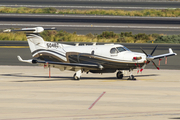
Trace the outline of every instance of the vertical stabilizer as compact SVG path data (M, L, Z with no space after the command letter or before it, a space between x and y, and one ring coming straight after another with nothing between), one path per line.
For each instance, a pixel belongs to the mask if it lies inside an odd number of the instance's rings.
M44 42L43 38L36 34L27 34L27 39L31 52L31 53L39 49L46 49L45 40Z
M46 50L48 46L46 45L47 41L46 43L41 36L38 34L44 31L45 30L56 30L55 28L45 29L42 27L37 27L33 28L24 28L17 30L15 30L7 29L2 32L14 32L21 31L26 32L27 39L30 49L30 50L32 54L35 53L36 53L36 51L42 50Z

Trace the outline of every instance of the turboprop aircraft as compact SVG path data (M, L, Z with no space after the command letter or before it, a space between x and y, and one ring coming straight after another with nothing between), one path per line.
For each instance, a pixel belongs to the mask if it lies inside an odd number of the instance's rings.
M132 80L136 80L135 79L132 73L133 69L139 69L138 71L142 72L142 71L149 62L153 62L153 63L157 69L159 69L155 63L154 64L153 60L167 57L177 55L177 54L173 52L171 48L169 48L169 53L153 56L152 56L157 46L155 47L151 53L152 54L147 54L141 47L141 49L143 53L139 53L130 51L129 49L124 46L120 44L115 44L95 45L97 44L83 46L77 45L79 44L73 45L69 45L57 42L50 42L44 41L42 37L38 34L46 30L55 30L53 29L45 29L42 27L37 27L33 28L23 28L19 30L14 30L8 29L3 31L5 32L24 31L26 32L27 39L30 49L33 58L28 60L23 60L19 55L18 57L19 61L28 63L41 65L45 67L52 67L60 69L61 71L68 70L75 71L75 73L73 77L75 80L79 80L83 72L100 73L113 73L117 71L116 75L118 79L122 79L123 78L123 74L122 70L128 70L131 72L129 77L128 79Z

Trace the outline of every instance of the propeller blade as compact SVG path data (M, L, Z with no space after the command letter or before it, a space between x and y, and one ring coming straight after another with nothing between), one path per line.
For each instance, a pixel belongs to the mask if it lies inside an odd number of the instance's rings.
M151 60L153 63L155 67L159 70L159 66L158 68L157 66L154 62L154 61L152 61L153 59L154 59L152 55L156 49L158 45L157 44L149 56L140 46L140 48L142 51L147 57L146 56L147 62L141 67L143 68L139 71L142 71L146 66Z
M143 70L146 66L148 64L146 63L145 63L142 67Z
M158 68L157 65L153 62L155 61L152 61L155 67L159 70L159 66Z
M140 48L145 55L148 56L146 52L140 47Z
M152 55L156 49L158 45L157 44L153 50L150 55Z
M146 65L150 63L150 61L147 61L142 67L143 70L146 66Z

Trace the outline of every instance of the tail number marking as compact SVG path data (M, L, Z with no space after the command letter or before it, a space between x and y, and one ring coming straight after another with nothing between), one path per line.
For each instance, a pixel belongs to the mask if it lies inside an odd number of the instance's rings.
M59 46L59 43L47 43L47 47L50 48L56 48L56 50Z

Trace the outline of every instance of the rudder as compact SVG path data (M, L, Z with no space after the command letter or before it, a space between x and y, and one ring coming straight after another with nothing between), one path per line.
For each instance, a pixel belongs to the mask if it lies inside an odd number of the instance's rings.
M45 42L41 36L34 34L27 34L26 37L27 35L27 39L30 49L31 53L39 49L46 49L47 48L45 44Z

